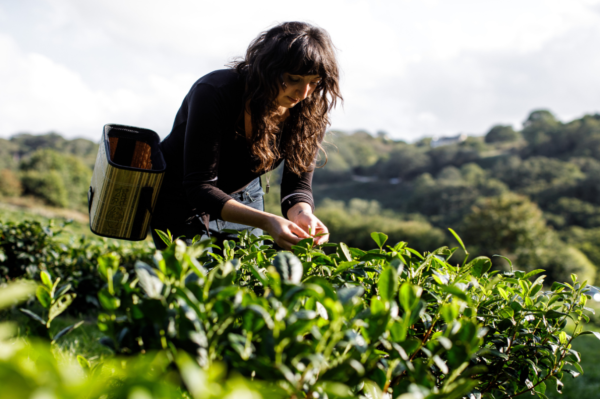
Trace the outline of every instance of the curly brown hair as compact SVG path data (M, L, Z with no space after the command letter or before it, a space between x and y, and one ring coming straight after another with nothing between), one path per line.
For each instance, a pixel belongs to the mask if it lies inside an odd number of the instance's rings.
M336 105L338 100L343 101L339 87L339 72L334 49L330 36L325 30L302 22L285 22L263 32L250 43L244 58L233 62L230 66L246 78L246 87L243 100L245 105L249 103L249 113L252 121L251 150L260 163L255 172L270 170L277 159L283 157L291 171L298 174L311 170L315 163L326 129L330 122L328 114ZM285 88L284 73L295 75L319 75L320 81L312 94L291 109L283 127L278 126L276 115L278 107L275 101L281 87ZM278 135L283 128L279 151L277 144Z

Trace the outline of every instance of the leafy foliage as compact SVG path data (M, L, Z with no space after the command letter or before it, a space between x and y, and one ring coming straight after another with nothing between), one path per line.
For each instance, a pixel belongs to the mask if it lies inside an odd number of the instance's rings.
M22 182L25 194L31 194L43 199L50 205L61 207L67 207L85 210L87 203L86 195L93 172L78 157L58 153L52 150L45 149L36 151L27 159L21 162L20 167L22 174Z
M122 265L131 269L137 260L149 260L154 250L145 243L120 243L114 240L100 239L90 239L83 237L65 237L65 224L57 226L52 221L47 225L32 221L24 221L20 223L0 223L0 281L22 278L41 281L40 276L47 274L50 279L59 279L65 284L69 284L75 296L73 304L70 308L71 313L98 306L96 293L100 290L102 283L97 273L97 259L104 253L119 251Z
M177 347L191 354L202 368L222 361L245 376L279 386L288 397L312 397L314 392L331 397L378 397L387 391L395 398L403 394L431 398L457 398L469 394L492 398L511 397L531 390L543 398L547 381L559 381L565 373L578 374L579 354L570 349L571 340L582 333L582 325L590 318L583 313L587 299L585 282L556 283L549 292L542 289L545 276L538 277L540 269L529 273L520 271L492 272L490 258L480 257L454 265L449 261L456 250L444 247L423 255L401 242L391 248L384 233L372 233L377 249L366 251L340 244L325 244L333 253L327 254L307 239L295 246L292 253L277 252L260 242L269 238L243 235L236 249L234 241L227 244L222 255L207 250L207 242L198 242L188 249L179 239L169 243L169 247L156 255L153 264L138 262L133 273L120 267L116 255L107 255L98 263L106 285L98 295L105 312L98 316L99 327L109 335L105 343L118 353L127 354L163 349L178 353ZM568 317L577 322L572 337L563 331Z
M563 243L556 234L547 227L540 209L525 197L512 194L507 194L502 196L483 200L473 209L473 213L465 217L464 223L460 230L468 243L474 245L477 253L489 256L496 254L503 254L519 265L525 265L527 270L544 269L548 270L552 281L568 281L571 274L575 273L589 281L594 281L596 269L583 254L576 249Z
M521 136L514 130L512 126L500 125L496 125L489 130L485 137L485 143L505 142L509 142L518 140Z

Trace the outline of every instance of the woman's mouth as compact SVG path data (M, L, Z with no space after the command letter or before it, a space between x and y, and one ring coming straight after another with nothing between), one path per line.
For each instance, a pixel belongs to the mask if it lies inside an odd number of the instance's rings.
M299 99L295 99L289 96L288 95L288 99L294 103L299 102Z

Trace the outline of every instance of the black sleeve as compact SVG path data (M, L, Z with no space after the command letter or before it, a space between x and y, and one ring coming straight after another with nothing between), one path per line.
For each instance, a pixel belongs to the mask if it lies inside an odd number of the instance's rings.
M315 154L312 166L310 171L302 173L298 176L289 169L286 161L284 164L281 187L281 210L284 218L288 219L287 213L291 207L298 203L303 202L309 204L314 213L315 207L312 189L312 181L314 172L317 162L317 154ZM322 143L324 139L326 131L323 129L319 138L319 143Z
M312 181L314 170L303 173L299 176L292 172L288 167L287 163L284 164L281 187L281 208L283 216L287 219L287 212L291 207L300 202L304 202L310 205L314 212L315 207L312 192Z
M208 214L211 219L217 219L221 217L221 212L225 203L233 198L217 187L219 159L224 122L228 115L225 102L220 98L212 86L204 84L198 84L188 97L188 114L184 145L184 172L183 185L186 192L186 197L192 208L196 208Z

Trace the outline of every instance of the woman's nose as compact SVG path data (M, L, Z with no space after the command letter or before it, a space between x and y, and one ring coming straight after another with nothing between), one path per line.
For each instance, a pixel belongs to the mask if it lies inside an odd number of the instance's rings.
M298 93L301 100L303 100L308 96L310 89L310 84L306 84L306 85L301 86L298 91L300 92Z

